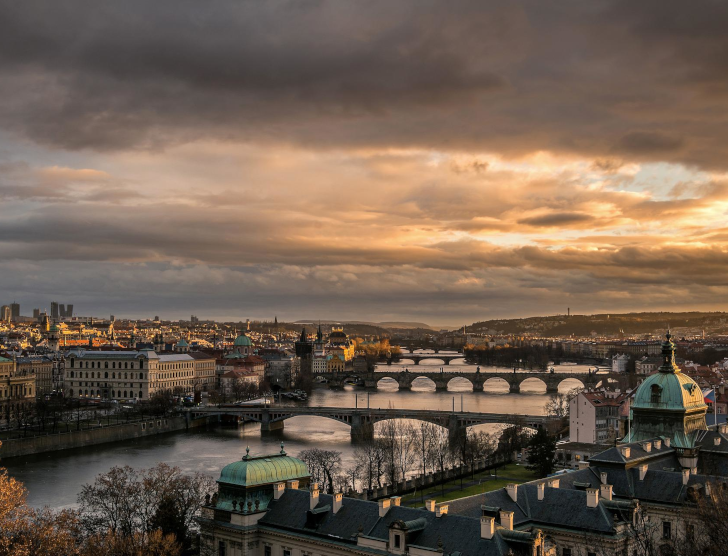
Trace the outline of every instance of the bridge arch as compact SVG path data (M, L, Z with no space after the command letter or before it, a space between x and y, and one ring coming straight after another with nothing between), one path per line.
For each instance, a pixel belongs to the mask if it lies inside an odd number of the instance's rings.
M565 378L558 383L558 391L562 393L566 393L570 391L575 388L586 388L585 382L578 378L573 377Z
M378 377L376 384L377 389L389 390L396 386L398 390L400 387L399 383L396 377L389 375Z
M548 391L548 383L544 380L538 377L528 377L521 381L519 385L519 389L522 393L525 385L527 390L531 389L535 386L539 384L543 386L544 391Z
M471 389L475 392L475 384L471 379L466 376L456 376L448 380L447 385L447 389L450 390L452 386L456 386L460 385L465 388L465 383L468 383Z
M410 383L410 389L412 386L416 386L419 388L426 386L436 390L437 388L437 383L429 377L421 375L417 376L413 373L413 377ZM418 384L415 385L415 381L419 381Z
M503 390L504 394L510 391L510 384L505 378L498 376L494 376L485 379L484 384L484 390L487 386L493 389L498 386L498 390Z

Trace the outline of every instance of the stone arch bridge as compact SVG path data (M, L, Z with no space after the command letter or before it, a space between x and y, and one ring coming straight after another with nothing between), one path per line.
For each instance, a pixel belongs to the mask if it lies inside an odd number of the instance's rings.
M185 414L189 421L195 418L210 417L220 420L225 417L234 417L239 422L261 422L261 432L265 433L283 429L285 420L299 416L318 416L338 421L350 425L352 438L371 438L374 424L393 419L409 419L433 423L447 429L451 437L461 434L470 426L491 423L525 426L535 428L560 424L561 418L538 415L526 415L399 409L369 409L326 407L270 407L250 408L230 406L216 407L199 407L186 409Z
M399 363L403 360L412 360L414 365L419 365L422 360L442 360L444 365L449 365L451 361L458 359L465 359L464 354L440 354L436 352L432 354L423 353L417 354L405 354L396 359L394 358L386 358L387 365L391 365L394 363Z
M500 379L507 382L511 393L519 393L522 383L530 379L535 379L540 381L545 385L547 393L557 393L561 383L568 379L578 380L585 387L596 387L600 383L605 384L609 381L618 381L621 387L627 378L626 374L612 373L560 373L538 372L515 372L511 371L495 372L422 372L418 371L410 372L400 371L388 372L384 371L367 373L322 373L315 376L321 376L327 380L330 387L335 388L340 388L348 381L353 381L363 385L368 388L377 388L378 382L384 378L389 378L397 382L400 389L406 390L412 388L412 384L416 378L427 378L434 382L437 390L447 390L450 382L457 377L468 380L473 386L474 391L483 391L485 383L491 380Z

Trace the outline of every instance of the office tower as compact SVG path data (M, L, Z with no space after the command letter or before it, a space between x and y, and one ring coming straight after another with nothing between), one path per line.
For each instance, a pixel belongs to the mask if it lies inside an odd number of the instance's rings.
M12 321L13 320L17 320L20 316L20 306L18 303L14 302L10 305Z
M66 309L65 304L59 304L59 316L62 318L66 316Z
M55 302L51 302L51 318L54 320L58 320L60 316L59 311L59 306L58 302L53 301Z
M11 309L8 305L3 305L0 309L0 320L7 322L11 321Z
M40 318L40 310L39 308L35 308L34 310L33 308L33 318L37 320Z
M73 316L73 304L67 304L66 307L65 316L68 318L72 318Z

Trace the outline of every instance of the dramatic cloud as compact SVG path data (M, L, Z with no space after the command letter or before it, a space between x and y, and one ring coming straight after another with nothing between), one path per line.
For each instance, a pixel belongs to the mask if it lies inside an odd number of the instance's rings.
M686 17L684 2L568 1L550 7L541 2L320 1L43 2L30 0L0 5L0 258L0 292L29 306L63 295L88 312L196 314L215 317L267 316L415 319L454 324L489 317L562 310L567 304L578 311L716 307L728 267L728 164L724 153L728 130L722 116L728 97L728 7L718 2L695 3Z

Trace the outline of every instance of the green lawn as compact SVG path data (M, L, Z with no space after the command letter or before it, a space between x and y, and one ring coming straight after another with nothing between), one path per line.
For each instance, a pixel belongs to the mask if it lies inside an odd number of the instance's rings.
M450 481L444 485L438 485L427 489L423 492L419 491L404 496L403 501L414 501L411 507L422 507L421 499L435 498L438 503L492 491L503 487L512 482L519 483L526 482L537 478L535 474L522 466L514 464L509 464L498 469L497 473L498 479L492 476L493 470L489 470L476 474L474 479L477 483L460 489L460 479ZM473 480L472 476L462 478L464 486ZM442 495L442 490L457 489ZM499 477L508 477L503 480Z

